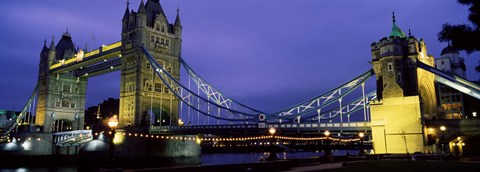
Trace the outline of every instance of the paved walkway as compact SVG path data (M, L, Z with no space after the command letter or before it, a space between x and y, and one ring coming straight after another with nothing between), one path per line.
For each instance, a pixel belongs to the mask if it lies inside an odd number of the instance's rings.
M319 171L329 169L341 168L342 166L342 162L337 162L339 163L329 163L316 165L308 166L294 167L290 170L286 172L308 172Z

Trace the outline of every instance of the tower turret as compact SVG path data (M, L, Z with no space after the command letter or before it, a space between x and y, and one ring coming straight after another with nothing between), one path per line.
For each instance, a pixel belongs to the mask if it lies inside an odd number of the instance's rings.
M139 7L137 11L137 13L136 17L137 17L136 21L137 25L136 26L137 28L141 28L146 26L146 13L145 6L143 0L142 0Z
M55 60L56 54L54 39L54 36L52 36L52 40L50 44L48 55L48 61L50 67L55 61L56 63L56 58Z
M433 57L427 54L426 46L423 40L419 40L410 34L407 37L396 24L395 15L393 15L392 28L389 37L385 37L371 44L372 60L372 64L376 75L377 89L377 101L370 102L373 145L375 153L395 153L421 152L426 150L424 146L425 142L423 120L433 118L436 114L436 102L434 82L435 78L434 75L422 69L417 69L417 63L421 62L434 67Z
M182 27L180 19L179 12L180 11L178 7L177 9L177 13L176 18L174 24L174 32L177 37L181 39L182 31Z

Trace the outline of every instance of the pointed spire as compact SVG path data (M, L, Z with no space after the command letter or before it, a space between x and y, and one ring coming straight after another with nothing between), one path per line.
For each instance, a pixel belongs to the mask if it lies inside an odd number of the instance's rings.
M45 38L44 41L44 45L43 46L40 54L43 59L43 56L46 54L48 54L48 50L49 50L47 46L46 45L47 40Z
M49 48L51 52L52 51L55 51L55 46L54 39L54 35L52 35L52 40Z
M70 37L71 37L70 33L68 31L68 26L66 29L66 32L63 33L62 38L63 36Z
M123 20L129 19L128 18L130 14L129 11L129 3L130 5L129 0L127 0L127 4L125 14L124 12Z
M395 23L396 22L395 18L395 14L396 13L392 12L392 22Z
M404 38L406 37L405 33L396 25L395 15L393 11L392 14L392 22L393 26L391 31L390 36Z
M177 13L174 25L176 26L180 26L181 28L181 24L179 15L179 11L180 11L178 7L177 8Z
M144 1L142 0L138 10L137 13L140 14L146 14Z

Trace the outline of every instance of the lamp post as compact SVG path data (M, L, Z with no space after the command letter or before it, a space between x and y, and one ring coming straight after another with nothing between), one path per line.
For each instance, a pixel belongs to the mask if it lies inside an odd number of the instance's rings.
M324 160L329 163L334 162L333 156L332 156L330 148L330 142L329 137L331 133L329 133L331 132L327 130L323 132L326 137L326 147L324 156Z
M360 150L359 154L362 155L364 154L363 143L364 133L362 132L361 131L358 135L360 139Z
M277 130L273 127L271 127L271 129L270 127L268 131L271 135L271 148L269 156L267 159L268 160L276 160L278 159L276 155L276 152L274 151L275 147L274 144L275 140L275 136L274 135L276 131Z
M446 129L446 127L444 126L440 126L440 130L442 131L441 142L441 148L444 153L445 153L445 144L444 141L445 143L445 138L444 133Z
M111 133L109 141L109 161L113 162L114 160L114 142L113 144L115 133L115 128L116 128L118 124L118 120L116 116L112 116L114 117L109 118L108 123L109 128L110 126L111 132Z
M327 129L325 132L324 130L324 134L326 137L326 143L327 149L325 150L326 152L326 154L330 154L330 151L328 147L329 147L330 143L329 138L330 133Z

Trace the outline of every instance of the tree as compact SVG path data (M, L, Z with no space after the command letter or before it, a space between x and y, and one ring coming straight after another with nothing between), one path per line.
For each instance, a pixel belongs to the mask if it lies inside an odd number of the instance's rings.
M468 54L475 52L480 51L480 27L479 29L480 21L480 0L458 0L458 3L465 5L469 5L470 7L469 9L470 13L468 19L471 23L471 25L467 24L456 25L452 25L447 23L443 25L443 29L438 33L438 40L442 42L449 42L453 48L464 51ZM474 69L478 72L480 72L480 64Z

